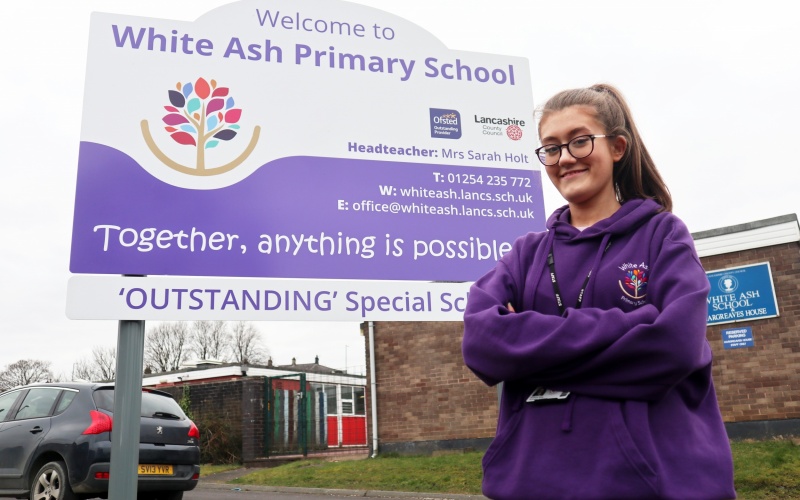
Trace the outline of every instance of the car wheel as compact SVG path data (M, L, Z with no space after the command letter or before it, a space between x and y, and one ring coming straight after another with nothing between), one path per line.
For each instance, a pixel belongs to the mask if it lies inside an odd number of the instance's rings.
M30 500L73 500L77 498L71 489L65 465L62 461L54 461L46 464L37 472L32 481L30 495Z

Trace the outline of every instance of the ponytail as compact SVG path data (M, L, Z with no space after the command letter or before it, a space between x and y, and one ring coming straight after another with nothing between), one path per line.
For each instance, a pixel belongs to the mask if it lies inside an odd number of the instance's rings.
M669 191L644 144L634 122L629 108L622 94L613 86L606 84L597 84L585 89L575 89L562 91L549 99L540 110L541 116L539 123L539 132L544 121L551 114L571 106L582 105L592 107L595 111L597 120L605 127L605 134L623 136L627 142L626 150L621 159L614 164L613 182L617 198L621 203L631 199L652 199L659 203L664 211L670 212L672 208L672 200Z

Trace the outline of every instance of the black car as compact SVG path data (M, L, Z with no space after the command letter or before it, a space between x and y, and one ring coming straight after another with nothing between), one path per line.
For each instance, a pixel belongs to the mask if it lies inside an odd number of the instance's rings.
M109 477L114 386L107 384L79 383L47 383L16 388L0 394L0 496L38 500L67 500L83 498L107 497ZM199 476L199 430L168 393L144 388L142 394L139 457L138 498L152 500L181 500L184 491L195 489Z

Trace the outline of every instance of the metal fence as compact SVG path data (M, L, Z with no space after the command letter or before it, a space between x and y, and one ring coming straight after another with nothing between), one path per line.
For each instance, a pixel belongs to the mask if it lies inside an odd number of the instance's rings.
M367 429L364 385L354 385L347 378L328 375L322 377L316 374L298 373L267 378L265 384L264 453L266 457L285 455L302 455L350 453L357 454L367 452Z

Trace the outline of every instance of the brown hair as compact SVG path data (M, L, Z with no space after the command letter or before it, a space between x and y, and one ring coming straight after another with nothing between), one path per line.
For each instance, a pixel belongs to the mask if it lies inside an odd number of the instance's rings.
M633 121L630 110L621 93L613 86L606 84L597 84L588 88L565 90L551 97L540 110L539 133L541 137L541 125L550 114L572 106L580 105L592 107L595 111L597 120L604 126L606 134L623 136L627 141L626 149L621 159L614 164L614 185L618 201L623 202L630 199L647 198L655 200L668 212L672 210L672 201L670 193L646 148Z

